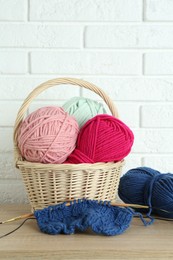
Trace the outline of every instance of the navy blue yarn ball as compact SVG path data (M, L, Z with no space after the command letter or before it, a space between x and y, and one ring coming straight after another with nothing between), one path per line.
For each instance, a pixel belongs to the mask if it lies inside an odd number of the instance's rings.
M146 205L150 206L152 209L152 213L165 218L173 218L173 174L168 173L166 174L162 174L158 171L155 170L148 167L138 167L130 170L120 178L120 182L118 192L120 199L126 203ZM170 211L169 212L164 211Z

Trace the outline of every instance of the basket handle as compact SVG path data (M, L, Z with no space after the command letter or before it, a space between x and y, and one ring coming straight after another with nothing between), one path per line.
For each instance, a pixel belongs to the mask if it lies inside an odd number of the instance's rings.
M16 165L17 167L17 162L18 160L22 161L22 157L18 148L17 143L17 135L18 129L21 123L30 104L34 99L36 97L42 92L47 89L56 85L65 84L70 84L79 86L90 90L101 96L109 108L113 116L118 117L118 113L116 108L113 102L107 95L105 92L93 84L86 81L80 79L70 78L57 78L45 82L41 84L32 91L24 101L21 107L18 112L14 127L14 132L13 136L14 148L15 157Z

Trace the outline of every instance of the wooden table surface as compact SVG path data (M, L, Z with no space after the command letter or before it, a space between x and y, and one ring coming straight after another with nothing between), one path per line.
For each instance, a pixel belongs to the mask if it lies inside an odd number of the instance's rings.
M139 219L134 218L130 227L126 232L120 235L111 237L101 236L90 232L80 233L72 235L56 235L54 236L41 233L38 228L36 220L28 220L20 229L8 236L0 239L0 258L3 259L60 259L64 260L67 259L96 259L158 259L173 259L173 221L156 220L152 226L145 227ZM27 213L31 210L28 205L1 205L0 214L0 220L4 220L23 214ZM0 236L16 228L22 221L19 221L0 225Z

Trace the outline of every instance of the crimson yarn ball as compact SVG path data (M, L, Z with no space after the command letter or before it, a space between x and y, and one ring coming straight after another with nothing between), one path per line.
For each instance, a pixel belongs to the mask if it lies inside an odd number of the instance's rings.
M18 146L22 156L28 161L33 162L46 163L50 163L54 164L59 163L63 163L67 158L71 152L75 149L77 137L79 131L79 127L77 122L75 118L71 116L62 108L54 106L50 106L41 108L35 111L25 118L25 119L21 124L19 128L18 137Z
M134 137L133 133L128 126L118 119L112 116L106 114L102 114L96 116L85 123L81 129L78 136L77 143L75 150L70 155L65 163L75 163L73 164L83 163L109 162L115 161L116 162L121 160L129 154L134 141Z

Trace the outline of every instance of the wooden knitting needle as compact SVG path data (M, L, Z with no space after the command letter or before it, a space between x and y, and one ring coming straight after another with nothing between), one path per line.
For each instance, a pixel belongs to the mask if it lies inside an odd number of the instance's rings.
M149 208L149 206L136 204L130 204L122 203L110 202L111 207L112 206L127 207L142 208L147 208L145 209ZM66 206L70 206L71 202L70 204L70 200L69 202L66 203ZM98 201L98 203L101 203L103 201ZM71 200L72 203L74 201L72 200ZM76 201L77 203L77 200Z
M145 208L145 209L149 208L149 206L136 204L132 204L120 203L112 203L111 205L113 206L126 207L141 208Z
M110 203L111 206L127 207L140 208L149 208L149 206L146 206L137 204L133 204L117 203ZM18 220L27 218L35 216L34 215L33 213L29 213L27 214L23 214L25 215L18 216L14 218L8 219L10 220L1 221L0 224L3 224L11 222ZM68 202L67 201L66 206L70 206L71 204L72 203ZM76 202L78 203L77 200Z
M20 216L14 217L16 218L11 218L11 219L0 222L0 224L2 224L15 221L18 220L27 218L32 217L35 215L32 213L28 213L30 214L25 214Z

